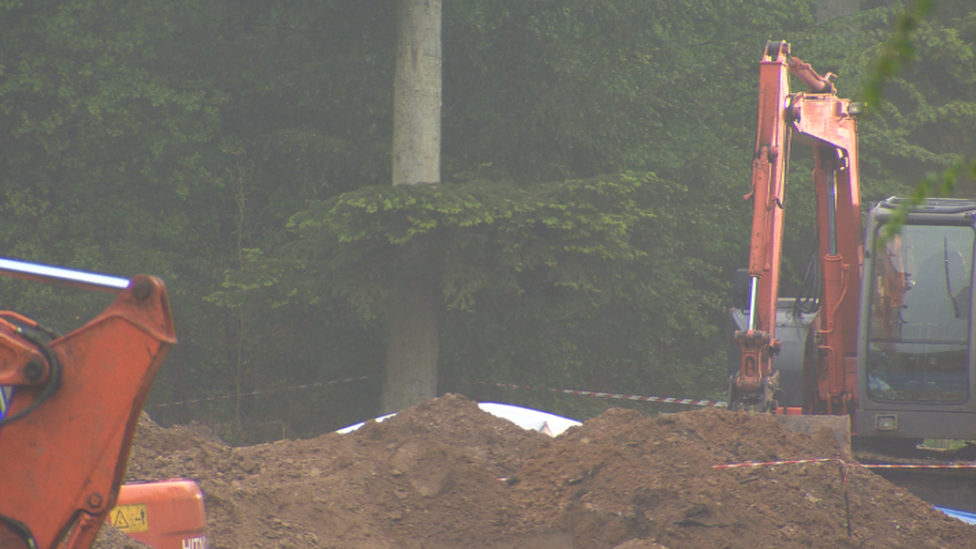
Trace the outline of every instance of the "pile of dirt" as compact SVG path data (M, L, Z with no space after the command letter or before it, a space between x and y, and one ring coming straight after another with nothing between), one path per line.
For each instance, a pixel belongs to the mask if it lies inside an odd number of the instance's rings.
M94 549L152 549L151 547L130 537L119 529L106 525L100 529L93 545Z
M369 422L357 432L232 449L202 427L161 428L146 417L141 420L127 474L131 480L154 480L179 477L196 479L206 496L210 549L368 548L373 549L642 549L759 548L796 549L814 547L968 549L976 545L976 528L941 514L921 500L841 456L832 435L826 431L813 436L789 433L769 416L708 409L649 418L634 411L613 409L553 439L488 414L460 395L449 395L422 403L381 423ZM827 457L828 461L739 468L713 468L718 464L800 460Z

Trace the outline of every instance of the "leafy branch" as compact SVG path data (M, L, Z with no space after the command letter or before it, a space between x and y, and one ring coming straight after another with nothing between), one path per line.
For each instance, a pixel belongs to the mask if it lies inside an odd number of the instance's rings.
M898 74L915 57L914 32L924 20L934 12L936 4L935 0L917 0L903 10L896 21L895 30L882 45L861 94L868 105L878 105L882 103L884 85ZM962 176L976 179L976 157L968 160L960 154L941 174L928 174L917 185L907 200L901 202L884 228L882 236L888 239L899 233L908 212L920 205L929 197L935 195L946 196L951 194Z
M654 216L639 191L654 187L654 174L624 174L535 186L527 190L481 182L476 184L366 187L312 205L308 210L292 217L288 226L300 239L288 248L290 256L318 264L329 287L367 314L381 300L388 282L408 269L438 272L447 308L471 309L476 292L486 288L505 288L519 292L518 273L537 272L555 285L578 290L599 290L615 262L626 262L645 255L632 241L633 230L642 220Z

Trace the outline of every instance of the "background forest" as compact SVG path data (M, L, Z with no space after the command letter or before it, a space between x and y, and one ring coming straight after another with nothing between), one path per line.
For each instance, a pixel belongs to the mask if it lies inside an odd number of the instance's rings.
M840 96L857 98L903 3L890 0L445 0L443 11L442 180L434 187L412 192L390 186L396 1L60 0L0 1L0 256L116 275L157 274L167 281L180 344L170 352L146 406L161 424L200 421L236 444L320 434L376 415L384 361L383 294L404 263L398 251L421 234L436 246L443 302L438 391L538 408L585 420L614 405L651 406L555 393L546 388L716 399L725 398L726 324L733 270L746 264L751 208L746 201L755 136L758 63L766 40L788 40L793 53L822 72L835 72ZM976 8L970 0L939 0L935 13L915 30L915 61L885 86L885 97L860 124L864 203L907 191L923 177L976 150ZM108 304L106 295L2 278L2 304L63 331L76 328ZM796 291L814 245L810 151L793 147L784 291Z

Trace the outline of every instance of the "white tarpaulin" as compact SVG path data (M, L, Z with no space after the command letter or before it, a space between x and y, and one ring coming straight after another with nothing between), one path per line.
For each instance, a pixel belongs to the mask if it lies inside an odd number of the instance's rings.
M581 424L578 421L537 410L512 405L497 403L478 403L479 408L490 414L510 421L527 430L534 430L554 437L559 435L570 427ZM358 429L365 423L359 423L339 430L338 433L347 433ZM380 422L396 414L390 414L375 418L376 421Z

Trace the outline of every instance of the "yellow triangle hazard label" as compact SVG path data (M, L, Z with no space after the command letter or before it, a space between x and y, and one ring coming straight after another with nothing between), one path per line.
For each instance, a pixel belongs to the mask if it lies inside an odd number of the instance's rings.
M135 504L125 504L115 507L109 514L106 521L121 531L127 533L148 531L147 510L145 502Z
M123 528L127 528L129 525L122 511L123 510L118 510L114 519L113 518L112 526L122 529Z

